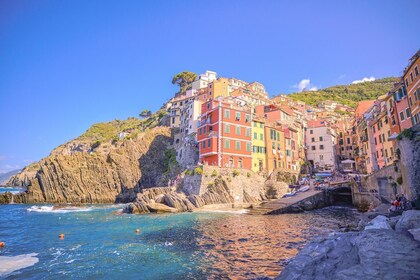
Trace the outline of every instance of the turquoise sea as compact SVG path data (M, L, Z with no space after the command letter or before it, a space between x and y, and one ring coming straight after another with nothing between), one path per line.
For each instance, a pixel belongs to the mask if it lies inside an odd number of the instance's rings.
M122 205L98 205L72 210L52 210L52 205L0 205L0 241L5 242L6 246L0 249L0 278L11 279L255 279L261 277L276 277L286 264L308 240L315 236L337 230L341 225L354 221L354 209L338 207L331 207L307 213L270 216L252 216L237 212L200 212L160 215L137 215L121 214ZM61 233L65 234L63 241L58 238ZM140 234L136 234L135 229L140 229Z

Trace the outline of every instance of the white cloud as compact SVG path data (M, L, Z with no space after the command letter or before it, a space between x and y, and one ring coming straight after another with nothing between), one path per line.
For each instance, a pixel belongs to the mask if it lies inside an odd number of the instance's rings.
M311 85L310 79L304 79L300 81L299 84L293 85L292 88L294 88L298 89L298 92L307 91L314 91L318 90L318 87L312 84Z
M338 79L342 79L346 77L346 74L342 74L338 76Z
M360 80L356 80L351 83L353 84L357 84L359 83L370 82L377 80L373 77L367 78L369 77L364 77L364 78Z
M0 161L8 159L6 158L8 157L1 155L0 155Z

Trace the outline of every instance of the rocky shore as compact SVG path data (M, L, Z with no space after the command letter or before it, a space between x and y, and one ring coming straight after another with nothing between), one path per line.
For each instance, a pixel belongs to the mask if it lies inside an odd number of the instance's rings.
M358 227L359 231L343 232L334 233L326 237L318 237L305 246L303 250L294 258L276 279L283 280L316 279L420 279L420 210L410 210L405 212L400 216L388 218L383 215L378 215L366 224L365 218L375 213L363 215Z

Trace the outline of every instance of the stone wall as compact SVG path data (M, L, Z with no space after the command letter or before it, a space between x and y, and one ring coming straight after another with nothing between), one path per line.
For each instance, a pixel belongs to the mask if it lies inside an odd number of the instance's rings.
M401 140L397 140L397 147L400 152L400 159L399 166L403 180L401 192L406 194L407 198L411 200L417 198L420 194L420 124L418 124L411 128L413 135L412 140L404 136Z
M235 202L242 203L246 200L243 196L247 194L253 198L260 200L264 199L266 195L268 185L273 185L274 189L276 190L277 196L281 196L287 192L288 185L283 182L276 182L272 180L267 180L263 177L251 171L231 168L221 168L205 165L203 168L203 174L199 175L185 175L180 187L182 191L188 195L202 195L208 191L209 187L211 188L217 178L219 178L226 182L231 195L235 200Z
M368 176L362 181L364 185L369 193L377 193L381 197L386 200L391 201L395 199L396 194L402 193L402 187L397 184L396 181L400 174L397 170L396 172L394 165L390 165L383 168L375 172ZM362 195L359 197L366 197L366 195Z

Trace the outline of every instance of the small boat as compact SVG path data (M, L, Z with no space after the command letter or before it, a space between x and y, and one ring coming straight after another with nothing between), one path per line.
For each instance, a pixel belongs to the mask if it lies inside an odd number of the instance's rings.
M310 188L310 186L303 186L296 191L298 192L305 192L309 190Z

